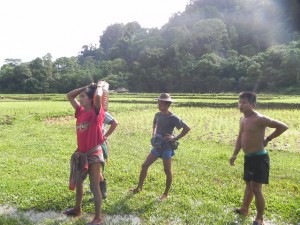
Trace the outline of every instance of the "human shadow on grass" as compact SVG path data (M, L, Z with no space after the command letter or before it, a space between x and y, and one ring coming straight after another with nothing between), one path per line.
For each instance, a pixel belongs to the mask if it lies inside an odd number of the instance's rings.
M146 204L142 204L137 208L133 208L129 200L132 200L130 199L135 198L136 194L129 192L122 198L121 198L114 204L110 206L110 211L113 212L117 212L120 214L134 214L138 215L142 214L153 207L157 204L159 204L159 200L155 199L149 201L148 200ZM137 198L135 199L141 203L143 203L143 201L141 201Z
M136 211L138 214L142 214L151 209L155 207L154 206L160 203L157 199L154 199L152 200L147 203L142 205L138 208L137 207Z
M31 201L30 205L24 207L20 207L21 210L24 211L33 210L39 212L50 211L59 212L69 207L70 207L74 206L75 202L75 197L73 196L59 196L52 198L46 198L43 196L37 196L35 199L35 201Z

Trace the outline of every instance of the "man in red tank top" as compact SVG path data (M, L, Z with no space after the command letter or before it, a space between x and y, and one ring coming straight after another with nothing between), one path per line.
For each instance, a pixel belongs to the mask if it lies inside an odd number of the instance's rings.
M67 94L68 99L75 110L77 141L77 149L72 156L71 163L70 189L72 190L76 189L76 202L75 207L64 212L67 216L79 216L81 213L81 207L83 195L83 182L88 173L92 191L94 196L95 212L95 217L89 224L91 225L102 224L103 220L101 213L102 198L99 186L99 174L101 169L101 165L104 161L101 145L104 141L102 130L102 126L104 118L104 109L102 100L103 88L103 81L99 81L97 84L93 83L88 86L73 90ZM79 101L75 98L79 95Z

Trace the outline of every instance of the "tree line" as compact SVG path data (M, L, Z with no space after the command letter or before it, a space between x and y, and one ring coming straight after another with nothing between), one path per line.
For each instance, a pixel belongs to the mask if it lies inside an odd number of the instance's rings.
M65 93L74 88L102 79L109 81L111 89L123 87L133 92L195 92L199 93L214 92L232 92L244 90L253 90L257 92L267 92L300 93L300 21L300 3L296 0L270 0L266 1L258 0L189 0L184 12L174 13L166 24L159 29L155 28L142 28L137 21L124 24L119 23L108 26L99 39L99 47L92 45L85 45L77 56L71 57L63 57L53 60L50 52L41 58L37 58L29 62L23 63L16 59L6 59L6 63L0 68L0 93Z

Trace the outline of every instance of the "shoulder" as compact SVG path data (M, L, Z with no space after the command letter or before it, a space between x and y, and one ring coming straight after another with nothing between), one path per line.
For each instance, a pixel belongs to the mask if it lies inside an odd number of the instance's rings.
M75 113L78 114L84 112L84 108L82 106L78 105L75 110Z
M178 124L179 123L184 123L180 117L172 113L169 115L170 120L174 123Z
M256 112L256 119L258 123L265 126L265 125L269 124L272 120L272 119L260 113Z
M169 116L172 118L176 119L180 119L179 116L178 116L175 114L171 112L170 112Z
M161 113L160 112L156 112L154 116L156 119Z
M78 105L76 109L78 111L84 111L84 107L80 105Z

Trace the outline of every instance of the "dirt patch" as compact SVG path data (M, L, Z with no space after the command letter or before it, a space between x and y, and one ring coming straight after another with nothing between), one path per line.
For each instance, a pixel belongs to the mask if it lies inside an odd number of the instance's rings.
M2 116L4 117L0 117L0 125L12 125L15 118L15 117L7 115Z
M62 222L63 221L67 221L68 218L64 215L62 213L52 212L54 211L40 212L36 212L32 210L24 212L19 211L15 208L7 205L0 205L0 215L4 215L17 219L25 218L27 220L35 224L44 224L44 222L49 221L54 221L58 222L58 221Z
M19 211L15 208L8 205L0 205L0 215L4 215L17 219L25 218L27 220L37 225L41 225L47 223L55 224L59 224L70 221L74 221L74 219L66 216L61 212L48 211L44 212L37 212L32 210L24 212ZM106 215L105 218L105 224L121 225L122 224L140 225L141 223L141 219L133 215ZM82 219L86 221L91 221L94 215L90 214L84 213L82 217L79 219Z
M67 125L75 121L75 120L74 116L64 116L60 117L53 117L45 119L45 121L44 122L49 125L53 124L54 125Z

